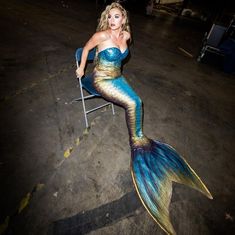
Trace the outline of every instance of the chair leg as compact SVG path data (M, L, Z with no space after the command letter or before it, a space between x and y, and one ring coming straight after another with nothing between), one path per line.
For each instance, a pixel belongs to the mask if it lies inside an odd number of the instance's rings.
M86 128L88 128L89 127L88 122L87 114L86 109L84 98L83 90L81 80L79 77L79 84L80 88L81 98L83 109L85 121Z
M205 54L206 49L205 46L201 49L201 50L197 59L198 63L199 61L200 63L203 58Z
M111 103L112 111L113 115L115 115L114 105Z
M87 129L89 127L87 115L86 113L84 114L85 118L85 123Z
M98 109L108 105L108 103L107 103L93 109L87 111L86 109L85 100L87 98L93 97L95 95L85 96L84 96L82 83L80 78L77 80L79 80L79 84L80 88L81 97L73 100L71 103L78 101L82 101L83 111L84 112L85 124L86 128L90 127L89 126L88 121L88 113L92 112ZM112 103L109 103L111 106L112 110L112 114L115 115L115 111L114 106Z

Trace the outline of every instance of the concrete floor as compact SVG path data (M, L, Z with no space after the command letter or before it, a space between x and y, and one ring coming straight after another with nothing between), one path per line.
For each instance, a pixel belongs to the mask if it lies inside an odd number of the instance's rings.
M75 75L74 53L76 48L82 46L95 30L99 10L92 1L26 1L8 0L0 3L1 46L0 51L1 67L0 72L1 92L0 103L1 119L0 124L1 148L0 171L1 198L0 203L0 224L10 215L10 221L6 234L42 235L47 234L88 234L92 235L117 234L164 234L147 213L140 203L134 190L129 169L130 153L124 110L116 106L116 115L112 116L110 108L91 114L90 119L92 126L88 133L84 132L84 123L81 103L70 104L71 99L80 96ZM147 18L139 14L131 13L131 20L134 39L129 60L124 66L124 75L143 100L145 112L144 129L147 136L164 141L172 145L182 154L201 177L212 193L214 200L209 200L196 191L181 185L174 184L172 201L170 207L171 220L178 235L235 234L235 175L234 144L234 77L206 64L197 64L196 59L205 28L196 22L160 14L153 18ZM26 207L18 214L19 203L30 193ZM190 58L178 48L188 50L194 57ZM71 147L71 153L67 159L63 154ZM94 103L101 102L95 99Z

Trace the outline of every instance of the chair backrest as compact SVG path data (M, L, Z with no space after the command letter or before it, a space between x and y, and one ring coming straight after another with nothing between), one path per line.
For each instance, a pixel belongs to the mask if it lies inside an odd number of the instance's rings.
M222 39L225 33L227 28L220 25L213 24L211 29L209 33L208 32L207 40L207 44L210 46L215 47L217 48L221 42Z
M75 56L77 64L77 66L79 62L80 63L83 50L83 48L78 48L75 53ZM89 61L93 61L95 57L96 52L96 48L93 48L93 49L89 51L87 59Z
M80 86L81 86L91 94L95 96L100 96L100 95L96 90L93 85L93 80L91 75L87 75L89 76L84 76L83 79L79 79ZM79 63L80 63L83 50L83 48L78 48L75 53L75 55L77 67L79 67ZM87 61L93 61L95 57L96 53L96 48L94 48L88 52Z

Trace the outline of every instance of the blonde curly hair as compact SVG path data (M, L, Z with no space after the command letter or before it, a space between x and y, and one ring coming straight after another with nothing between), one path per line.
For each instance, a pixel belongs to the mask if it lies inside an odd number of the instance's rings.
M107 30L109 28L108 21L108 16L111 9L115 8L119 9L122 13L122 14L125 18L126 19L124 24L122 26L122 31L126 31L130 33L131 33L129 22L128 15L127 11L118 3L116 2L111 3L113 4L108 5L102 13L96 30L97 32Z

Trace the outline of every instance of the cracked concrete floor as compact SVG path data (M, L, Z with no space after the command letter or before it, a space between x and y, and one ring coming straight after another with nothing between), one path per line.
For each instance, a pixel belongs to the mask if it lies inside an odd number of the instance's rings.
M134 190L129 169L130 154L124 110L116 106L116 115L112 116L111 110L107 109L91 114L90 119L93 124L88 134L84 133L84 123L81 104L70 104L71 100L79 95L75 74L74 53L76 48L82 46L95 30L99 10L93 1L23 1L9 0L0 4L1 46L1 68L0 72L1 92L0 104L1 118L0 126L1 142L0 181L1 186L0 223L10 216L7 234L93 234L164 234L149 216L140 203ZM201 177L214 196L214 200L209 200L197 192L181 185L174 184L172 202L170 206L171 219L177 233L181 235L216 234L233 234L235 230L235 188L234 131L234 77L206 64L198 64L195 59L200 47L205 28L197 22L160 14L153 18L147 18L139 14L131 12L131 20L134 39L129 60L124 66L124 74L144 102L144 129L147 136L164 141L172 145L182 154ZM31 191L31 197L28 204L20 214L16 213L20 202ZM194 57L189 59L178 47L188 50ZM69 148L73 148L68 158L64 158L64 152ZM41 190L36 187L40 182ZM95 99L94 103L101 102Z

